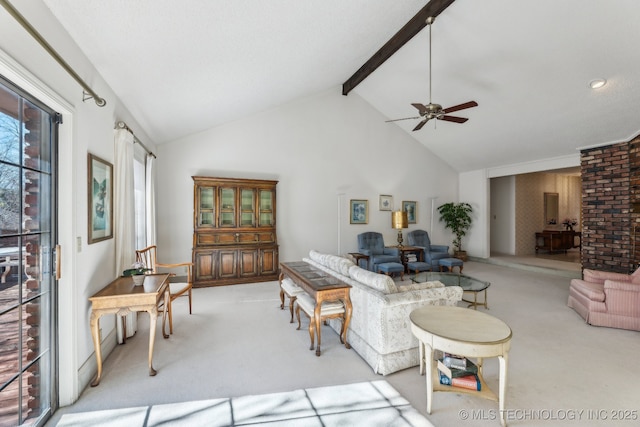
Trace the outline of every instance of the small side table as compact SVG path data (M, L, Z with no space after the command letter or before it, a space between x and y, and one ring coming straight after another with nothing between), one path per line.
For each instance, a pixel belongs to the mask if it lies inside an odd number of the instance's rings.
M501 425L506 427L505 402L507 379L508 355L510 348L512 333L510 327L501 320L487 314L455 306L426 306L410 312L411 329L413 334L419 341L420 374L426 373L427 403L426 413L430 415L434 391L449 391L473 395L493 400L498 402ZM475 358L478 369L478 377L482 384L481 391L471 390L440 384L434 354L435 349L467 357ZM483 358L497 357L499 361L499 391L497 395L487 387L482 375Z
M150 317L148 362L149 368L149 376L155 376L157 372L152 365L158 313L158 303L163 300L162 326L163 338L169 338L169 334L164 331L170 302L169 281L169 273L146 275L144 280L149 285L135 286L132 276L122 276L117 278L101 290L89 298L91 305L90 328L93 341L97 366L97 374L90 387L98 386L102 376L102 357L100 335L100 318L106 314L126 315L130 312L147 311Z
M400 253L401 261L404 267L406 273L411 273L408 267L407 254L412 253L416 254L416 261L421 262L424 260L423 251L422 247L410 246L390 246L388 247L397 249Z
M355 260L357 265L359 266L359 262L362 258L363 259L366 261L366 268L368 271L369 267L369 255L367 255L357 252L353 253L349 253Z

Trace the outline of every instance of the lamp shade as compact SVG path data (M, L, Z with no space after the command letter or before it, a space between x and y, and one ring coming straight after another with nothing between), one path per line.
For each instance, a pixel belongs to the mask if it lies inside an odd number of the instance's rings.
M392 228L397 229L409 228L408 227L408 221L407 212L405 211L394 211L391 218L392 222Z

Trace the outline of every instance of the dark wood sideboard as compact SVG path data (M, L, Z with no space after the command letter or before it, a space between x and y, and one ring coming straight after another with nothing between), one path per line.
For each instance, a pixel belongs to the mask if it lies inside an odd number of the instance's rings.
M581 232L570 230L562 231L564 230L545 230L541 232L536 232L536 243L535 250L536 254L540 250L545 250L549 252L565 252L570 249L581 247Z

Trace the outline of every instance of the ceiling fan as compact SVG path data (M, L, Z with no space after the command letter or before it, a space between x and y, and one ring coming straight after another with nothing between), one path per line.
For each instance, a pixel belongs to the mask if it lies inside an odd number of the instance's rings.
M431 27L435 19L434 17L429 17L426 22L429 28L429 103L425 105L418 103L412 103L411 105L418 109L419 116L390 120L385 121L388 122L393 122L403 120L422 119L413 130L414 131L420 130L430 119L435 119L458 123L464 123L469 119L460 117L448 115L449 113L462 110L473 107L478 106L478 102L471 101L444 109L438 104L432 103L431 98Z

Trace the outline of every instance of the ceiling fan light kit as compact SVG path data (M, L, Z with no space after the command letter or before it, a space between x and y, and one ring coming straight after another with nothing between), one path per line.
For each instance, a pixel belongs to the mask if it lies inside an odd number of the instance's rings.
M419 116L390 120L385 121L388 122L393 122L403 120L422 119L415 127L413 131L419 130L430 120L434 119L458 123L463 123L467 121L467 118L453 116L447 115L449 113L473 107L478 106L478 102L471 101L451 107L443 109L441 105L433 103L431 99L431 45L431 27L435 19L433 16L426 19L427 26L429 27L429 103L425 105L418 103L412 103L411 105L418 109Z
M589 85L591 89L597 89L602 87L607 83L606 79L602 78L598 78L600 79L595 79L591 81L590 81Z

